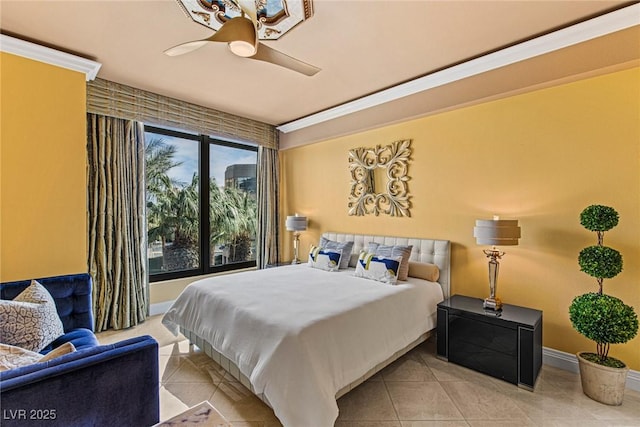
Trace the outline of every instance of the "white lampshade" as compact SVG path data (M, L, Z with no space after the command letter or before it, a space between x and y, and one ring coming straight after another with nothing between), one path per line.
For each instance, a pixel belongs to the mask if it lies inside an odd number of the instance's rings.
M296 216L287 216L285 226L288 231L303 231L307 229L307 218L303 216L294 215Z
M521 236L521 230L518 224L518 220L502 220L498 219L488 220L483 220L476 220L476 224L474 228L474 236L478 245L509 246L518 245L518 240Z

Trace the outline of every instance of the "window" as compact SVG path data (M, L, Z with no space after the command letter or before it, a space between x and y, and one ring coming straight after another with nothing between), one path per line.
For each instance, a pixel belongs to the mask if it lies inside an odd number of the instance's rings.
M205 135L196 135L174 130L145 126L147 207L148 255L150 282L255 266L255 245L257 225L256 180L257 147L218 140Z

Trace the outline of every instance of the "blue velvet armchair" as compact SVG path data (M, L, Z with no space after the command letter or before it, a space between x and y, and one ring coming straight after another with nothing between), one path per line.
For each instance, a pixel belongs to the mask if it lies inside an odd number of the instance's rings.
M37 279L52 294L66 333L41 352L45 354L65 342L72 342L78 351L48 361L6 371L0 372L0 426L151 426L159 421L159 379L158 344L151 336L142 336L107 345L99 345L93 331L93 321L91 297L91 278L87 273ZM30 281L0 283L0 299L12 299L28 286Z

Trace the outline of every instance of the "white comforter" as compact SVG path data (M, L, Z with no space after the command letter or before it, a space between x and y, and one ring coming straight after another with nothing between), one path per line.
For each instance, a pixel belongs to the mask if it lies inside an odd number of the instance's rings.
M180 325L205 339L219 352L234 362L250 380L256 393L264 395L284 427L332 427L339 413L334 395L344 386L354 381L435 326L436 304L444 299L439 284L411 278L394 286L353 276L353 270L327 272L302 265L291 266L239 273L200 280L187 287L164 316L163 324L176 335Z

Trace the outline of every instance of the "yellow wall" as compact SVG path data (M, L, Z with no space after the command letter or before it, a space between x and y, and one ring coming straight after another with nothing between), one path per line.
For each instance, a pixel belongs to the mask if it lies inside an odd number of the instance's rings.
M568 319L568 307L574 296L596 290L596 280L579 271L577 255L583 247L596 243L596 236L579 225L579 213L589 204L603 204L613 206L620 214L619 226L605 234L605 244L619 250L625 259L624 271L614 279L605 281L605 291L621 298L640 314L640 68L624 71L453 111L396 125L281 152L282 216L297 212L310 218L310 229L301 235L303 252L325 231L332 231L447 239L452 241L452 292L484 298L488 294L487 261L473 237L474 220L498 214L504 219L517 218L523 230L519 246L503 248L507 253L501 263L498 292L504 302L537 308L544 311L544 346L568 352L594 351L596 346L573 330ZM347 216L347 202L349 190L348 149L387 144L398 139L412 139L413 154L409 169L412 206L410 218ZM633 370L640 370L640 337L626 344L613 346L610 354L627 362ZM292 254L291 233L284 232L283 239L286 254Z
M1 127L0 143L0 281L7 281L87 271L86 178L86 129L85 106L86 86L84 74L0 52Z

